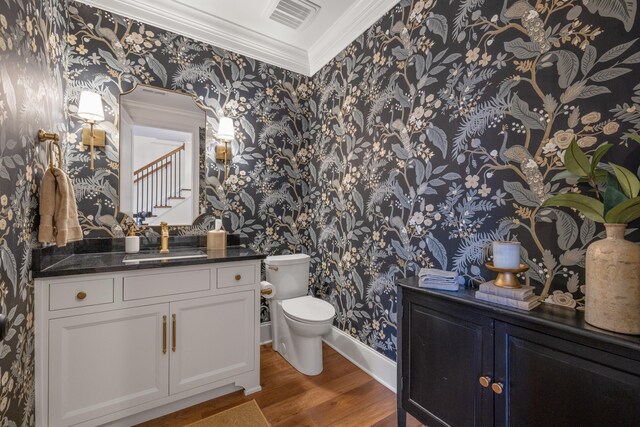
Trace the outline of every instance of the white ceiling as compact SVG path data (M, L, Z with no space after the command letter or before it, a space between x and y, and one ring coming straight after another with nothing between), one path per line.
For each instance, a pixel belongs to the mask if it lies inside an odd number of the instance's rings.
M311 0L321 7L311 22L296 31L268 18L278 0L79 0L84 3L150 24L296 72L311 76L395 5L400 0Z

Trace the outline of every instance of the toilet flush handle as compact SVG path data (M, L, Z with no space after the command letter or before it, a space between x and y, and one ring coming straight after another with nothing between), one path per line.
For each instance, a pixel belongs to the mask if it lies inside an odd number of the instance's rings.
M279 270L278 266L272 265L268 265L268 268L273 271L277 271Z

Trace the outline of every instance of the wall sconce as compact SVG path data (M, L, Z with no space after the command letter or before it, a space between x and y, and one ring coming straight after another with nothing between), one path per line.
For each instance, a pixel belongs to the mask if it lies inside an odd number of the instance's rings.
M104 111L101 97L98 93L86 91L81 92L77 115L82 118L86 123L90 125L89 128L85 127L82 132L82 141L84 146L90 146L90 168L94 171L94 147L105 147L106 131L94 129L96 122L104 120Z
M224 143L222 144L217 144L215 150L216 159L224 162L225 172L224 177L227 178L228 172L228 163L232 157L231 149L229 142L235 138L235 134L233 120L228 117L221 117L219 121L217 137Z

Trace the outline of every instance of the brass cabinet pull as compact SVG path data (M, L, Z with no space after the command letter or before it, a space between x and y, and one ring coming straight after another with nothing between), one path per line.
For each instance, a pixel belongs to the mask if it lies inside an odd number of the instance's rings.
M163 314L163 333L162 350L163 354L166 354L167 350L167 316Z
M491 386L491 388L495 394L502 394L503 390L503 384L498 382L497 383L493 383Z
M176 342L177 336L176 338L177 333L176 330L176 314L172 314L172 352L175 352L176 350Z
M235 275L235 280L238 281L241 279L241 275L240 274L236 274L238 275Z
M483 388L488 388L491 384L491 377L487 376L483 376L479 378L479 382Z
M85 299L87 295L86 292L82 291L81 291L77 293L76 298L76 299L81 301Z

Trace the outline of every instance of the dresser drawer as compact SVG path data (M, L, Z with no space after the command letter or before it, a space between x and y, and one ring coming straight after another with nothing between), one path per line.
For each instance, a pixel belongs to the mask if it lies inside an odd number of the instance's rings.
M217 288L226 288L235 286L248 285L252 284L256 282L256 277L255 265L240 265L228 267L221 267L217 269Z
M112 303L114 302L114 278L103 278L105 279L82 280L66 282L53 283L49 284L49 307L50 311L72 308Z
M209 269L189 271L153 274L129 277L124 277L123 292L123 298L125 301L184 293L211 290Z

